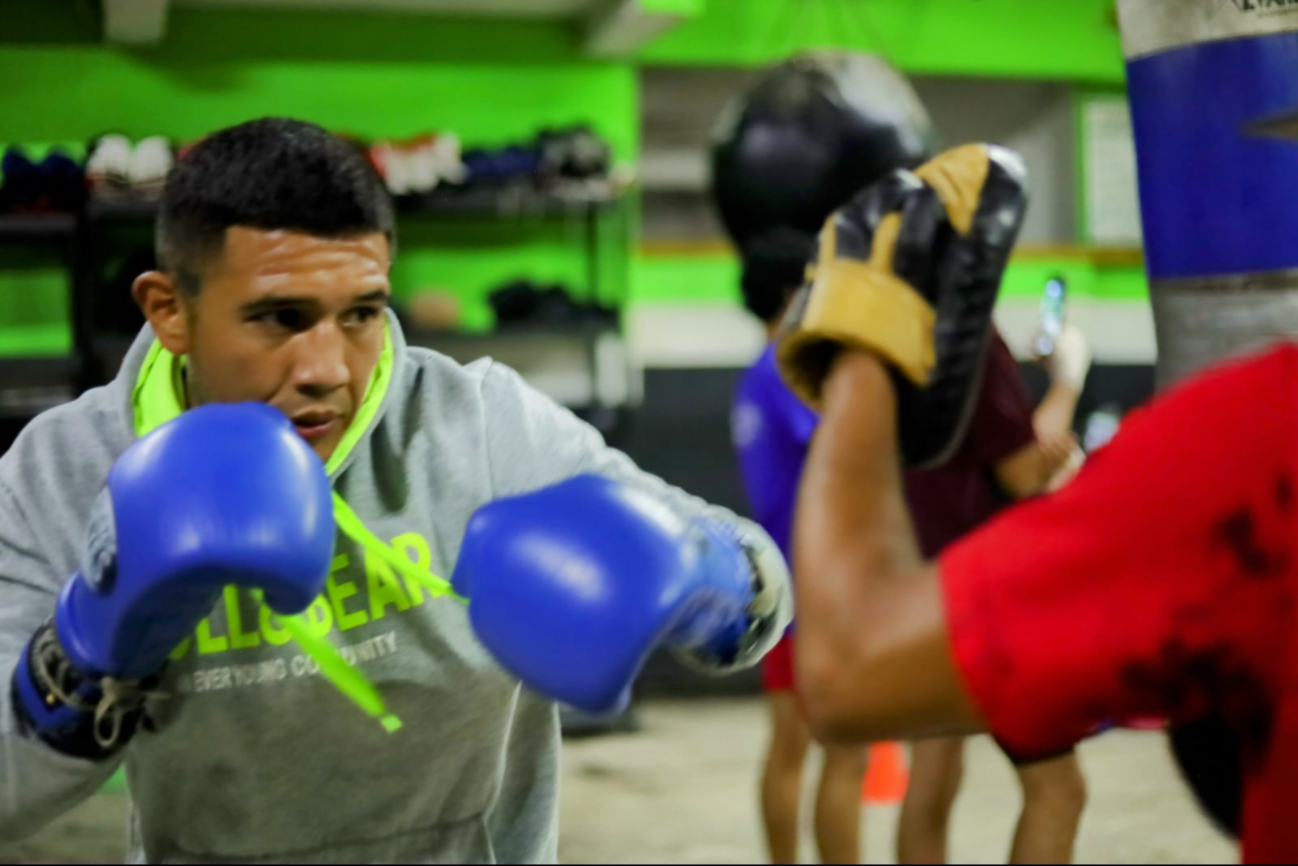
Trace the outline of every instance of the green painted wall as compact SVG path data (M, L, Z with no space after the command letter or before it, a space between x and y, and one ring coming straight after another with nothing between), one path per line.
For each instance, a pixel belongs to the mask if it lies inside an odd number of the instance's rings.
M1124 73L1118 31L1113 14L1114 0L838 0L709 0L703 12L641 51L641 62L666 65L759 65L804 48L849 47L883 52L903 69L916 73L1071 80L1098 83L1122 83Z
M596 61L582 55L577 29L558 23L327 12L314 14L232 9L173 9L164 45L145 51L101 46L96 4L87 0L6 0L6 25L0 33L0 80L16 83L0 91L0 143L78 143L110 129L138 137L159 132L187 140L224 125L264 114L292 114L365 137L400 136L447 127L473 143L499 144L549 125L591 120L613 144L619 161L633 161L639 151L638 80L632 63ZM843 46L883 51L908 70L930 74L1014 76L1071 80L1105 88L1121 87L1123 67L1109 0L790 0L663 0L691 14L678 28L639 53L636 63L679 65L756 65L804 47ZM522 275L581 288L587 282L580 224L464 222L454 223L405 222L394 283L403 295L427 288L448 289L463 298L467 326L481 329L491 322L482 296L502 281ZM610 295L627 290L636 302L734 299L736 267L727 257L628 256L636 216L634 201L601 224L609 253L601 258L601 280ZM0 353L61 352L67 350L66 281L54 251L0 249ZM1103 268L1083 261L1061 263L1078 291L1142 296L1144 284L1139 268ZM1013 266L1005 291L1036 291L1042 266L1034 261Z
M477 142L498 143L534 132L538 125L592 120L624 159L635 159L638 137L635 71L627 64L593 62L582 56L574 33L566 25L374 14L302 13L232 9L220 10L183 7L171 11L166 40L156 49L127 51L79 38L32 44L0 41L0 79L12 83L0 97L0 141L60 141L114 129L136 137L160 132L187 140L239 120L266 114L290 114L365 136L401 136L437 128L450 128ZM24 3L28 17L6 18L6 30L16 32L46 15Z
M453 129L466 143L496 145L531 135L543 127L589 121L612 143L618 161L634 161L639 148L638 80L631 64L592 61L581 55L577 32L560 23L443 19L401 15L281 12L179 8L171 10L166 41L157 49L132 51L100 45L94 8L82 2L17 0L7 13L0 45L0 93L0 143L78 143L109 130L137 137L162 133L183 141L242 120L270 114L293 115L366 138L400 137L435 129ZM455 225L422 221L403 225L401 256L393 278L399 293L442 287L462 296L467 326L481 329L491 322L481 297L502 280L522 275L584 287L586 268L578 225L527 223L501 225L470 221ZM66 351L66 281L54 257L0 250L0 352ZM627 221L613 217L601 229L609 245L601 265L604 282L615 292L624 290L627 271Z
M68 285L67 270L60 262L61 257L57 250L42 246L15 249L0 246L0 355L59 355L67 353L71 345L71 336L68 326Z

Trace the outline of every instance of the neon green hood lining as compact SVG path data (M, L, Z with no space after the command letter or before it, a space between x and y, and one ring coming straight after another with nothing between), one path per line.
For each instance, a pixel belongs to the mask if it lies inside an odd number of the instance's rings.
M155 340L146 356L132 393L132 402L135 431L141 437L180 415L185 409L184 358L173 355ZM322 672L339 690L391 732L401 728L401 721L387 710L377 689L360 670L349 665L335 646L326 639L313 633L304 615L279 616L282 624L302 650L319 664ZM335 522L341 532L404 576L420 584L434 597L448 596L463 602L446 580L418 566L372 533L336 491L332 494ZM359 411L325 466L326 471L332 479L371 426L390 387L395 364L395 355L390 328L385 327L383 351L369 383ZM254 590L253 597L263 604L261 592Z

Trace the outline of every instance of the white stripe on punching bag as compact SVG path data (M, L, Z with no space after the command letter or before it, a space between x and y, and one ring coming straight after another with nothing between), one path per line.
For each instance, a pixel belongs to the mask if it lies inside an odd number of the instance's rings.
M1292 29L1298 16L1298 0L1167 0L1120 0L1119 13L1124 56L1128 60L1187 45L1211 41L1281 32Z

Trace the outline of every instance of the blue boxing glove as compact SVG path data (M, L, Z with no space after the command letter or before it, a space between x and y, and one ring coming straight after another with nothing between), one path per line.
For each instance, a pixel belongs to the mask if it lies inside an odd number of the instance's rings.
M452 581L457 592L469 598L469 616L476 634L501 665L530 687L551 698L595 714L620 710L630 698L630 687L650 652L661 645L724 663L734 658L757 622L753 610L759 580L743 546L727 526L704 515L687 522L646 491L600 476L584 475L529 494L495 501L476 511L468 526Z
M52 621L38 630L16 668L12 687L25 722L43 739L63 751L84 756L106 755L131 735L150 682L161 671L170 652L208 615L226 584L259 588L272 610L285 615L303 611L323 589L333 551L334 525L329 481L319 459L280 412L262 404L211 405L189 411L134 443L118 458L90 515L80 569L63 587Z

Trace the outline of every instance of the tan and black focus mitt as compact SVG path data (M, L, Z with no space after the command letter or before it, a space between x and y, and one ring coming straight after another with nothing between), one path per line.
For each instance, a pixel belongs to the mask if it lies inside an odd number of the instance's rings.
M865 190L829 218L820 235L818 257L808 270L808 284L794 297L777 338L777 358L783 377L802 400L819 409L822 384L838 351L844 346L876 352L892 368L897 392L900 446L905 465L918 468L944 463L964 436L980 383L992 309L1027 204L1026 169L1018 154L995 145L973 144L946 151L914 171L898 170Z

